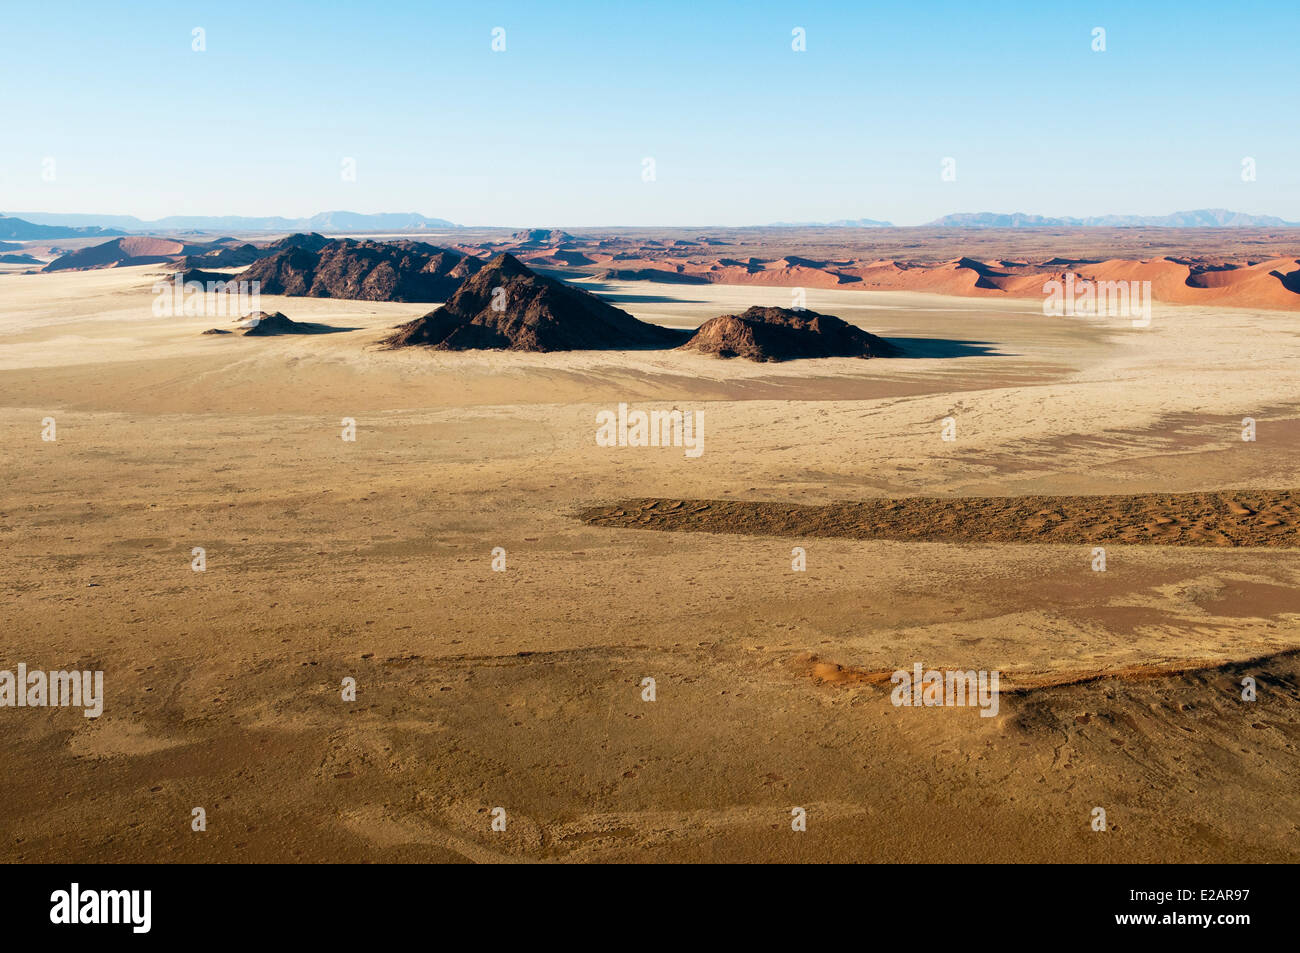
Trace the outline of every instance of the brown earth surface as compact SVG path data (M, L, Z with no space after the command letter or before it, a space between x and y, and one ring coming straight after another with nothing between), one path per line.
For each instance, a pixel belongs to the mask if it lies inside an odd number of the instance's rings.
M155 267L0 276L0 668L102 669L106 699L97 720L70 709L0 708L0 841L13 861L581 861L1296 862L1300 846L1300 550L1283 546L1107 544L1107 572L1091 571L1091 545L663 532L587 524L572 514L619 499L742 500L823 507L850 500L1208 494L1263 507L1267 488L1300 487L1300 342L1293 313L1161 305L1146 328L1097 319L1053 319L1017 300L809 288L807 304L903 346L906 358L751 363L680 351L517 352L383 348L394 326L426 314L428 305L264 295L259 308L341 328L339 333L252 338L198 333L233 316L153 314ZM785 290L753 286L584 283L639 320L688 332L716 315L789 303ZM895 708L879 674L915 665L1003 673L998 716L964 708ZM596 445L597 415L618 406L691 409L704 423L704 452ZM1258 441L1240 440L1243 416L1258 420ZM208 809L207 832L190 830L193 807ZM792 807L807 809L808 831L791 831ZM957 442L940 440L940 420L957 419ZM1095 806L1107 809L1108 831L1089 828ZM806 572L791 571L794 546L807 550ZM206 547L206 572L192 571L193 547ZM505 833L490 829L498 805L510 816ZM57 419L57 441L41 440L44 418ZM356 702L340 697L344 677L357 679ZM642 701L644 678L657 680L657 701Z
M729 533L796 538L813 537L958 542L1052 543L1205 546L1300 547L1300 497L1292 490L1254 490L1246 492L1144 494L1121 496L1049 496L879 499L812 506L733 500L634 500L584 509L579 517L589 524L673 531Z

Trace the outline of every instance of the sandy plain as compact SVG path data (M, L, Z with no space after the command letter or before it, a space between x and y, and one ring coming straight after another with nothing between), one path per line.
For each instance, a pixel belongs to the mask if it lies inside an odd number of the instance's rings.
M1300 553L1288 548L1108 545L1107 572L1093 572L1087 543L948 542L667 532L583 523L584 508L643 498L818 504L878 498L1251 491L1300 487L1300 332L1288 313L1159 305L1145 329L1115 319L1045 318L1037 302L808 289L807 307L847 319L908 349L909 359L745 364L676 351L533 355L379 350L374 342L431 306L263 297L262 308L349 329L345 333L260 339L199 333L231 318L153 316L154 268L49 275L0 275L0 620L4 667L103 669L107 699L98 720L74 710L0 709L0 831L7 861L1178 861L1294 861L1300 858ZM789 305L788 288L584 283L642 319L686 328L750 305ZM872 672L923 666L1000 670L1005 686L997 718L970 708L896 708ZM618 404L702 412L704 449L597 447L595 414ZM794 806L807 809L807 832L790 830ZM791 571L792 547L806 548L807 571ZM1240 699L1243 677L1258 680L1258 700ZM357 701L340 700L343 678L357 679ZM193 807L206 808L207 831L191 831ZM1256 419L1257 441L1241 441L1242 418ZM207 571L191 571L194 546L206 548ZM493 547L506 549L507 571L491 571ZM495 806L507 809L507 830L490 829ZM356 442L340 439L343 417L356 420ZM57 419L57 441L40 440L47 416ZM1089 826L1097 806L1107 810L1107 832ZM655 678L657 701L642 701L643 678ZM940 439L945 417L957 421L957 440Z

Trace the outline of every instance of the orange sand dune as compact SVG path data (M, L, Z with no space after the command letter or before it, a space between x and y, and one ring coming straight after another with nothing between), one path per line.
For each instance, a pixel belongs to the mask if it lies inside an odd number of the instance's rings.
M1192 270L1188 265L1162 258L1148 261L1110 260L1094 265L1083 266L1077 269L1079 276L1088 280L1101 281L1151 282L1151 291L1156 300L1178 303L1190 303L1187 298L1187 280Z
M1220 300L1226 304L1273 308L1293 308L1295 299L1300 296L1300 260L1283 258L1271 260L1227 270L1204 271L1190 276L1187 285L1197 293L1196 300Z
M108 267L120 267L144 264L154 264L178 259L185 251L185 246L181 241L143 236L125 236L104 243L65 254L46 267L44 271L56 271Z
M930 264L889 261L822 263L790 257L768 262L720 259L710 263L686 262L675 269L683 274L696 275L716 283L749 285L859 288L865 290L908 291L958 296L1044 298L1046 283L1073 273L1076 281L1150 282L1150 294L1155 301L1177 304L1204 304L1300 311L1300 260L1284 258L1258 262L1185 262L1167 258L1144 260L1113 259L1095 263L1062 263L1058 260L1037 264L1017 262L987 263L968 258ZM654 268L654 258L635 259L642 268Z
M1290 249L1265 251L1264 260L1243 258L1250 250L1237 246L1219 254L1196 247L1196 257L1090 258L1051 256L993 255L985 259L964 255L946 260L911 260L902 257L854 258L849 245L824 248L829 254L805 255L786 250L771 258L736 251L727 256L709 256L706 244L639 239L602 240L575 238L560 250L519 248L521 259L543 266L564 267L596 277L613 277L604 266L615 265L618 279L653 280L668 272L678 281L775 287L838 288L884 291L905 291L970 297L1041 299L1048 295L1047 283L1072 277L1075 282L1149 282L1151 300L1164 303L1258 308L1274 310L1300 310L1300 261ZM902 247L913 254L922 243L913 242ZM1114 247L1121 253L1130 249L1121 242Z

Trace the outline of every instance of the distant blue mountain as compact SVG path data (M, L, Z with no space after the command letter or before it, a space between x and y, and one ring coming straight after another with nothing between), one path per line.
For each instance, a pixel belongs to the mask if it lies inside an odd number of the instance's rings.
M891 222L864 218L858 219L843 219L825 222L780 222L772 223L768 227L829 227L860 228L893 227Z
M154 220L143 220L134 216L23 212L20 217L26 222L38 227L88 228L101 229L98 233L116 235L126 232L206 231L227 232L265 231L274 232L399 232L452 229L460 226L445 219L431 218L415 213L387 213L365 214L346 211L328 211L306 218L223 216L170 216ZM30 237L68 237L73 234L96 234L70 232L66 235L42 235Z
M1113 215L1085 218L1063 217L1047 217L1022 213L961 213L948 215L927 223L925 227L994 228L1081 227L1163 227L1178 228L1201 227L1300 227L1300 223L1289 222L1274 216L1259 216L1222 209L1202 209L1177 212L1163 216Z
M0 216L0 239L35 240L107 236L107 237L124 235L124 231L99 227L73 227L62 225L53 225L39 224L20 218Z

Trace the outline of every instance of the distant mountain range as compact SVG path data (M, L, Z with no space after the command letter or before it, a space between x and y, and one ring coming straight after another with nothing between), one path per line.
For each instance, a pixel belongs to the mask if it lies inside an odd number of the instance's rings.
M1180 228L1203 227L1300 227L1300 223L1287 221L1274 216L1259 216L1222 209L1202 209L1177 212L1162 216L1112 215L1079 218L1073 217L1051 217L1021 213L961 213L946 215L920 227L983 228L1098 227L1159 227ZM811 227L884 228L893 227L892 222L861 218L818 222L776 222L764 227Z
M1161 216L1113 215L1081 218L1067 217L1047 217L1022 213L1005 214L988 212L951 214L927 223L925 227L998 228L1079 227L1158 227L1181 228L1204 227L1300 227L1300 223L1290 222L1274 216L1259 216L1222 209L1200 209L1173 213Z
M402 232L451 229L459 226L445 219L431 218L415 213L387 213L365 214L346 211L331 211L304 218L225 216L170 216L155 220L143 220L133 216L23 212L20 218L8 219L0 218L0 238L42 238L69 237L98 234L119 235L129 232L146 233L189 231L243 232L252 231L287 232ZM64 229L56 234L44 232L28 235L6 234L5 223L19 221L37 229Z
M24 219L0 216L0 239L11 239L28 241L59 238L82 237L109 237L125 235L124 231L97 227L72 227L60 225L52 225L36 224Z
M329 211L306 218L223 216L170 216L155 220L143 220L133 216L53 213L21 213L21 217L0 217L0 239L30 240L192 232L241 233L262 231L276 233L414 233L462 228L456 223L415 213L387 213L365 214L346 211ZM1299 223L1272 216L1253 215L1222 209L1200 209L1159 216L1111 215L1092 217L1052 217L1020 213L957 213L938 218L921 226L932 228L1033 228L1142 227L1178 228L1219 227L1242 228L1300 227ZM894 228L889 221L861 218L818 222L777 222L765 227ZM533 240L541 241L540 236L565 236L561 231L531 230Z
M866 218L858 219L843 219L825 222L776 222L766 227L833 227L858 228L893 227L892 223L888 221L874 220Z

